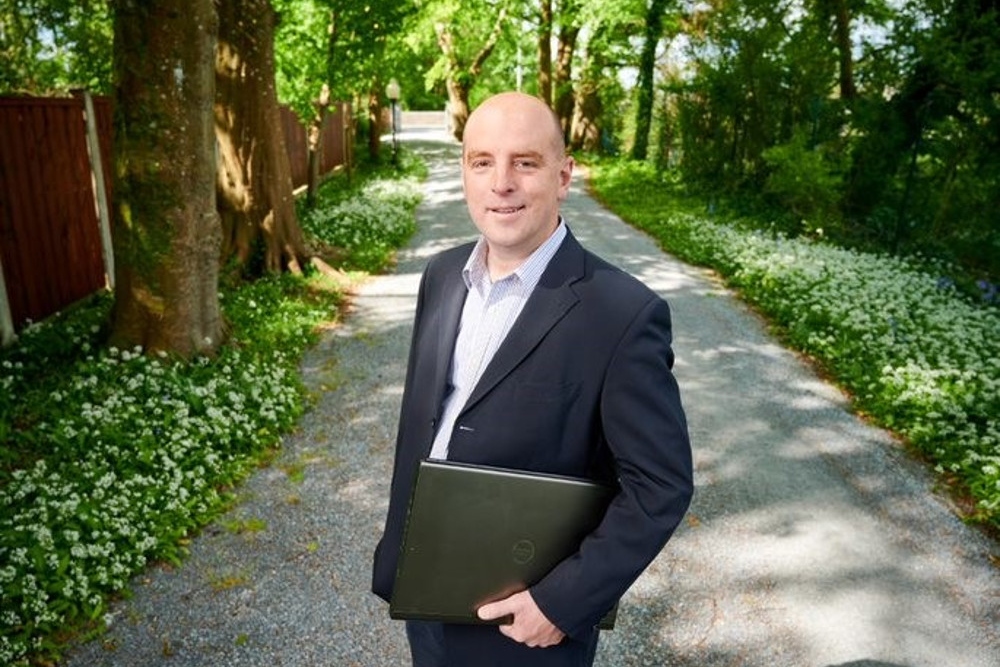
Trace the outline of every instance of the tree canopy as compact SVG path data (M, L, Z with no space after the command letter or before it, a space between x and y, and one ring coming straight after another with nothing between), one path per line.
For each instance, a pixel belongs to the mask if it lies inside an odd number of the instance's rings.
M110 4L103 0L0 0L0 83L0 94L47 94L84 86L96 92L110 93L112 83L111 61L112 33L112 18Z

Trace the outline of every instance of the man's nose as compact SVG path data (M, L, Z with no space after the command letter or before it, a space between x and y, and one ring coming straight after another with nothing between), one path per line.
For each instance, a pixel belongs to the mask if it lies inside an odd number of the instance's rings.
M510 192L514 188L513 173L512 168L502 165L497 165L494 170L492 179L491 188L493 192L498 193Z

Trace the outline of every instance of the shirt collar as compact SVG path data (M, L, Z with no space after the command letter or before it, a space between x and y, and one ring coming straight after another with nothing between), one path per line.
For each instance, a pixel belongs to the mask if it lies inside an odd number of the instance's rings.
M567 234L567 228L561 215L556 230L510 275L521 281L530 282L532 288L538 281L541 275ZM462 271L462 277L468 289L474 285L490 279L486 262L487 250L486 238L480 235Z

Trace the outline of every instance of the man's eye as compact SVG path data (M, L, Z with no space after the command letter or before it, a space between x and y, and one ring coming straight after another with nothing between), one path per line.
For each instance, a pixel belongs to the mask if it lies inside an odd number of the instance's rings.
M523 159L525 160L517 160L515 163L515 167L519 169L533 169L537 167L537 162L533 160Z
M489 160L474 160L470 162L470 167L474 169L481 169L485 168L489 166Z

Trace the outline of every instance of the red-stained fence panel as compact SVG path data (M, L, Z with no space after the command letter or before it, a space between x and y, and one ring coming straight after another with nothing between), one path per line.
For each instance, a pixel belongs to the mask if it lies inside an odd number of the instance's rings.
M83 100L74 98L0 98L0 259L3 267L12 319L17 330L29 320L38 321L101 289L105 283L100 237L87 144ZM110 108L104 103L98 107L106 114ZM101 154L110 156L110 145Z

